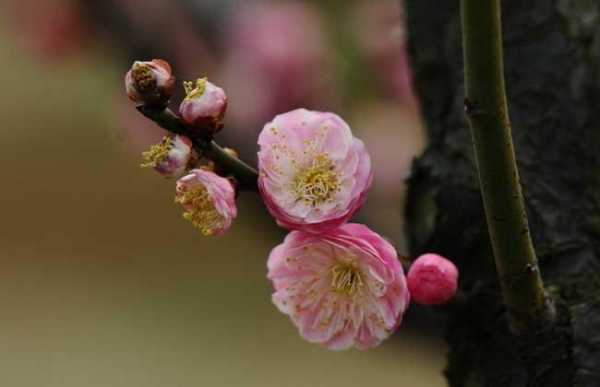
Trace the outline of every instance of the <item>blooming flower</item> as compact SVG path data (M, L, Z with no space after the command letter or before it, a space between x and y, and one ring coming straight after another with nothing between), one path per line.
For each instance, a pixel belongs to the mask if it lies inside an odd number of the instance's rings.
M165 136L160 143L152 146L149 150L142 153L143 159L142 167L153 167L157 172L166 177L177 177L182 175L188 166L192 157L192 143L190 139L184 136Z
M259 137L259 188L267 207L279 225L291 229L297 229L317 233L334 228L346 222L365 201L367 191L372 181L371 161L362 141L354 138L348 125L335 114L298 109L278 116L265 126Z
M366 349L377 345L397 328L409 303L409 296L403 271L394 248L380 236L361 224L346 224L338 228L319 235L293 230L281 244L273 249L268 260L268 277L273 283L275 291L271 298L280 311L288 315L299 330L301 336L310 342L321 344L334 351L353 347Z
M443 304L453 298L457 290L458 271L455 265L447 259L441 256L434 254L424 254L416 259L410 268L408 274L408 287L414 301L420 304L427 305L438 305Z
M184 84L187 95L180 105L180 114L184 122L189 126L205 130L211 135L215 133L222 128L222 121L224 117L227 106L227 97L224 90L203 78L197 80L195 84L191 82L185 82Z
M225 178L219 176L213 172L201 169L194 169L187 175L179 179L177 183L175 202L181 204L185 210L183 217L193 223L200 231L204 236L220 235L229 229L233 221L237 215L237 210L235 198L235 191L230 181Z
M137 103L158 106L165 106L173 93L175 84L175 78L172 74L171 68L168 62L160 59L154 59L151 61L136 61L127 73L125 77L125 82L127 94L130 99Z

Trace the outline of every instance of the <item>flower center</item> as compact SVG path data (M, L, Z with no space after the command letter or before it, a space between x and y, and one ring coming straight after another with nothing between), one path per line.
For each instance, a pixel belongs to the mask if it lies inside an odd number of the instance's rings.
M151 68L147 65L142 63L137 62L133 64L132 73L132 77L135 83L135 87L140 93L144 93L152 91L156 88L156 80L152 72Z
M340 189L339 175L335 170L333 163L326 155L319 155L314 158L311 166L300 171L296 176L294 180L294 189L297 199L313 206L332 201L334 196Z
M331 279L331 286L334 291L348 296L352 296L358 292L364 285L361 272L355 265L346 263L339 263L331 269L332 278Z
M167 159L169 153L173 147L173 142L171 138L165 135L160 143L151 146L149 150L142 153L143 163L142 161L141 167L145 168L150 167L155 167Z
M181 191L176 194L175 202L181 204L186 210L183 214L184 219L188 220L196 227L197 227L204 236L210 236L214 234L215 230L222 228L224 219L222 215L215 208L212 198L204 186L199 186L189 190Z
M185 100L189 100L203 95L206 89L207 78L201 78L196 80L195 84L191 81L183 82L184 87L186 94Z

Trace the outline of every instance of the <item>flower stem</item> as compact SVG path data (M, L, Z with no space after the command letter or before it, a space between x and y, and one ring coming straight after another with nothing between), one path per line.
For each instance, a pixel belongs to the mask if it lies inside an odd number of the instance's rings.
M256 170L238 158L232 156L226 152L215 141L191 136L195 149L202 155L210 159L225 172L234 176L239 184L238 188L242 190L257 190L257 182L258 174ZM177 115L168 108L162 109L157 109L142 105L137 107L139 112L163 128L173 133L183 135L190 136L190 131L181 121Z
M522 334L552 320L554 315L552 303L544 288L530 234L513 146L504 79L500 0L461 0L462 26L465 83L466 94L465 105L466 116L471 129L486 217L497 270L502 290L504 304L507 308L512 331L516 334Z

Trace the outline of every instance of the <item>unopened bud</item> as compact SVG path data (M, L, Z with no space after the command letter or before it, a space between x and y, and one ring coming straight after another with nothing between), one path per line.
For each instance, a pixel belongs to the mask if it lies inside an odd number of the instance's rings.
M170 178L182 176L187 169L193 156L192 144L191 140L183 136L165 136L161 142L153 146L147 151L142 153L143 160L142 167L152 167L159 173L164 176Z
M136 61L126 75L125 78L126 91L129 98L136 103L152 106L162 107L166 106L173 93L175 85L175 78L172 74L171 66L166 61L159 59L154 59L151 61Z
M179 111L183 121L189 126L198 130L200 134L209 137L213 135L221 129L223 125L222 123L227 107L227 97L224 90L210 82L205 77L194 82L184 82L184 86L186 91L186 97L181 103Z
M418 257L413 263L409 270L407 278L409 292L412 300L419 304L428 305L439 305L447 302L455 296L457 289L458 271L455 265L447 259L441 256L429 253Z

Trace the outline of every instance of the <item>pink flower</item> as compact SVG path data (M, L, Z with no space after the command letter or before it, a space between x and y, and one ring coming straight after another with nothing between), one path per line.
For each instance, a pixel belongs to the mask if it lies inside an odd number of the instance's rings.
M275 291L272 297L274 303L282 313L289 315L301 334L307 341L320 344L330 349L339 350L350 348L366 349L377 345L386 338L400 325L403 314L409 303L409 296L403 271L394 248L380 236L361 224L347 224L321 235L292 231L281 244L273 249L268 260L268 277L273 283Z
M203 129L203 134L212 135L221 129L223 125L222 123L227 107L227 97L224 90L203 78L196 81L195 85L191 82L184 82L187 96L182 102L179 109L181 117L186 124L194 128Z
M149 150L142 153L144 161L141 165L143 167L153 167L157 172L166 177L179 177L185 172L192 159L192 143L190 139L184 136L165 136L161 142L152 146Z
M276 116L272 122L266 124L259 137L259 176L258 185L266 206L282 227L318 233L338 226L346 222L360 207L365 201L367 191L372 181L371 161L362 141L354 138L348 125L335 114L298 109L287 113Z
M425 305L439 305L447 302L454 297L457 290L458 275L458 271L455 265L447 259L441 256L434 254L424 254L415 260L409 270L408 277L408 286L412 297L415 302Z
M125 80L126 91L129 98L136 103L158 106L165 106L173 94L175 83L175 78L172 74L171 66L166 61L159 59L154 59L151 61L136 61L126 75Z
M199 169L194 169L187 175L179 179L177 183L175 202L181 204L185 210L183 217L193 223L200 231L204 236L221 235L231 227L233 221L237 215L237 210L235 198L235 191L230 181L210 171Z

